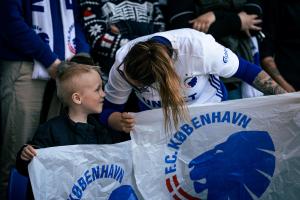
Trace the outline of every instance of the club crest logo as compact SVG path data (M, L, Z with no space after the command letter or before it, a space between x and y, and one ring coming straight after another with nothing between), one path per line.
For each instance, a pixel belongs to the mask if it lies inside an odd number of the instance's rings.
M213 200L217 199L246 200L256 199L262 196L270 184L275 170L275 155L274 157L275 147L269 133L265 131L238 131L230 133L228 137L226 137L224 142L220 142L205 150L197 152L197 148L192 148L194 152L189 158L190 153L184 154L186 147L191 145L191 141L187 142L194 132L195 128L188 124L184 124L174 135L167 144L169 151L164 160L166 164L165 171L166 176L165 181L166 188L173 199L189 200L190 199L196 200L204 199ZM252 119L240 113L234 113L228 118L218 112L220 118L214 118L221 123L231 119L230 123L234 123L245 128ZM196 120L198 128L206 126L213 122L213 119L206 115L208 121ZM177 172L177 168L182 170Z
M187 88L192 88L196 85L197 81L197 77L195 76L193 77L189 77L184 80L184 86Z
M73 53L74 54L76 54L76 45L75 30L74 24L70 26L68 30L67 40L67 44L69 51Z
M123 185L119 187L112 192L109 197L108 200L121 200L119 199L126 200L138 200L138 198L135 192L131 186L129 185Z

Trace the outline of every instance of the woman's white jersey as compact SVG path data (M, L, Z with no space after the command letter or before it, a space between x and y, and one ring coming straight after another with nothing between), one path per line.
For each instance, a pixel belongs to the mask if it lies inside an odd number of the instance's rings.
M141 37L131 41L117 51L115 62L110 72L107 84L105 85L106 99L112 103L117 104L125 104L133 88L120 75L116 68L122 63L124 58L132 46L138 42L148 40L154 36L161 36L167 39L171 42L173 48L177 50L178 54L174 66L177 73L181 79L184 95L188 104L200 104L212 102L220 102L223 97L219 76L227 78L232 76L237 72L239 64L238 58L231 50L226 48L215 41L215 39L211 36L192 29L179 29L169 31L156 33L151 35ZM160 97L156 89L156 84L154 83L147 91L141 93L135 92L139 99L151 109L160 108L161 104ZM123 65L119 68L123 69Z

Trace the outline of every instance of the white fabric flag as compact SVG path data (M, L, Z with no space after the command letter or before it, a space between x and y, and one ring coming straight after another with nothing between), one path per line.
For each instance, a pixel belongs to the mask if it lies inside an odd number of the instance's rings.
M162 125L163 119L161 110L153 110L136 114L137 124L132 137L134 170L138 188L144 199L208 199L212 200L221 199L249 200L254 199L280 199L298 200L300 195L300 93L262 97L230 101L217 104L190 107L191 121L181 124L178 131L172 130L172 134L165 133Z
M112 200L123 199L134 200L138 199L139 195L136 189L132 168L131 149L130 141L113 145L77 145L54 147L37 150L37 155L29 165L29 170L30 178L34 194L35 200L55 200L66 199L70 200L87 199L108 199Z
M79 145L39 149L38 154L29 165L29 172L35 199L102 199L143 200L166 200L170 199L183 200L204 199L213 200L217 199L246 200L258 199L269 200L283 199L298 200L300 195L300 92L275 96L268 96L230 101L217 104L209 104L189 107L191 120L180 125L176 132L174 128L168 133L164 132L162 113L160 109L143 112L135 114L137 123L132 134L132 141L110 145Z

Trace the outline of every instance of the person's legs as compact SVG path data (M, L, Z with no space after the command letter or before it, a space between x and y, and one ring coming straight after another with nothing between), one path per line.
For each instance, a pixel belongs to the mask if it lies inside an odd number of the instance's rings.
M8 176L10 168L15 164L15 160L16 154L22 145L32 138L39 123L40 113L42 103L42 99L46 83L46 81L38 80L32 80L31 77L33 66L33 62L17 62L0 60L0 86L1 126L0 167L1 171L0 178L0 199L6 199L6 195Z
M54 89L54 90L50 98L51 98L51 99L48 112L47 113L47 120L49 120L55 117L60 115L63 111L63 105L62 103L57 96L57 92L56 85Z
M40 124L42 124L46 122L47 120L50 107L51 102L54 94L55 96L56 94L56 86L55 81L54 79L50 79L47 83L46 85L44 94L43 99L42 107L40 117Z

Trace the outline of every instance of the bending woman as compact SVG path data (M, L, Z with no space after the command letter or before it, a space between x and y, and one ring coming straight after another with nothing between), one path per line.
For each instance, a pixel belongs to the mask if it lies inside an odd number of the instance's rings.
M287 92L271 79L269 75L258 66L250 63L241 58L236 56L233 52L216 42L212 36L200 32L192 29L178 29L154 34L138 38L130 42L118 50L115 62L110 72L108 82L105 86L106 95L104 105L104 109L100 116L101 121L116 130L127 132L131 131L135 122L133 116L123 111L124 107L132 90L134 90L139 100L139 105L140 111L149 109L162 108L164 116L165 127L168 128L173 123L177 127L181 120L188 120L186 104L201 104L211 102L219 102L227 99L227 93L225 87L218 77L236 77L248 83L265 94L279 94Z

